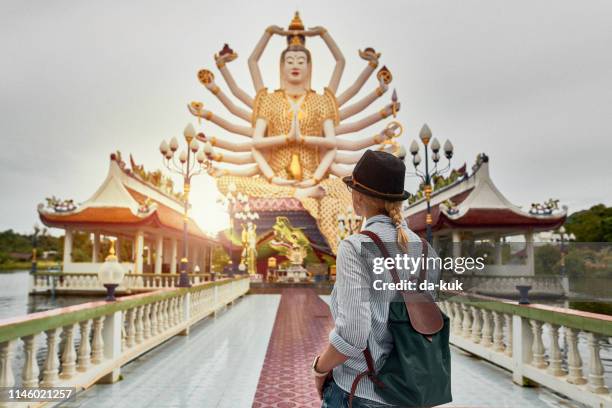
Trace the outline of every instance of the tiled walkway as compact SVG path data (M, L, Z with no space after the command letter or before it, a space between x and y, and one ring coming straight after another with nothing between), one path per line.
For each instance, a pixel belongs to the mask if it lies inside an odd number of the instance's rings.
M131 407L162 408L169 407L236 408L263 407L286 408L319 407L320 403L313 388L309 372L312 356L322 348L332 324L327 305L310 290L286 289L281 295L248 295L216 318L197 325L187 337L176 337L122 368L123 380L113 385L97 385L77 396L77 402L64 404L63 407ZM526 407L532 408L573 407L577 405L562 400L543 389L519 387L513 384L509 373L452 348L452 377L454 401L449 407L505 408Z
M77 395L77 402L63 404L62 407L95 407L166 408L170 407L231 408L251 407L275 319L280 299L280 295L256 295L243 298L216 318L199 324L192 328L188 337L177 336L122 368L123 380L111 385L97 385L83 393Z
M315 390L310 370L310 365L314 356L322 350L333 324L327 304L311 289L283 289L282 297L258 386L253 408L281 408L320 407L320 401Z

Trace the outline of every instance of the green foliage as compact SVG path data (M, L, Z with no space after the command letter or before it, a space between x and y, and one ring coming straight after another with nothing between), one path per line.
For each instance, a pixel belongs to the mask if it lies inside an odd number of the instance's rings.
M10 253L25 253L29 254L32 252L33 244L33 234L28 235L17 233L11 229L0 232L0 265L13 263L15 260L11 258ZM62 246L59 238L48 235L47 236L46 229L43 229L37 238L37 243L38 253L40 254L45 251L53 251L51 250L61 251Z
M216 246L213 248L212 261L212 267L214 272L222 272L224 268L230 260L229 256L221 246Z
M565 225L568 232L575 234L577 242L612 242L612 207L607 207L603 204L598 204L587 210L577 212L570 215L567 219Z
M561 254L559 248L552 245L545 245L543 246L537 246L534 250L534 265L535 273L541 275L551 275L559 273Z
M10 229L5 231L0 232L0 265L9 265L15 263L15 259L11 258L10 253L24 253L31 254L33 246L33 234L19 234ZM91 261L92 247L92 243L90 238L90 234L83 232L75 232L73 240L73 260L77 262ZM64 237L55 237L47 234L44 228L37 237L37 251L40 256L45 251L59 251L56 260L61 260L63 252L63 247ZM109 248L103 247L104 250Z

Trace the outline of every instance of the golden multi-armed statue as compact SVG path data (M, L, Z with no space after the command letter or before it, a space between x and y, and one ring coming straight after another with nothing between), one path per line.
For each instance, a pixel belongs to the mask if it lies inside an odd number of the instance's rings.
M367 147L388 148L390 141L403 132L398 122L392 122L374 136L358 137L352 135L390 116L395 116L400 106L394 91L391 103L379 111L352 122L346 122L349 118L363 111L386 92L392 79L391 73L385 66L377 72L378 87L352 104L347 104L361 89L378 65L380 54L370 47L358 53L368 64L352 85L338 95L337 91L345 64L344 56L326 29L317 26L306 30L297 11L287 30L277 26L268 27L247 61L256 92L254 98L238 86L226 65L237 58L237 54L226 44L215 57L216 64L232 94L250 109L238 106L216 85L214 74L207 70L199 70L198 80L220 100L230 113L249 123L245 125L235 124L205 109L199 101L187 105L192 114L212 122L242 139L236 142L220 137L198 136L205 144L205 152L214 163L209 172L217 178L218 189L225 194L230 183L234 183L239 191L253 197L296 198L317 221L321 231L334 251L337 245L337 214L351 204L350 195L339 178L348 175ZM311 90L312 55L305 45L307 37L321 36L336 61L330 82L321 94ZM280 88L271 92L264 86L258 62L269 41L275 35L286 37L288 46L280 55Z

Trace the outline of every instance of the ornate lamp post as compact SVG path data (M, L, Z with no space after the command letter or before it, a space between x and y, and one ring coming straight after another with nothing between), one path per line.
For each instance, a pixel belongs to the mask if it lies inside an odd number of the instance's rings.
M115 241L113 240L109 251L109 255L107 256L98 273L98 278L100 282L107 290L107 294L106 301L115 301L116 299L114 295L116 289L121 283L125 274L125 268L118 262L118 258L115 254Z
M427 124L424 124L419 134L419 137L424 147L424 172L418 168L422 161L419 152L419 145L414 139L409 148L411 154L413 158L412 163L416 171L410 175L419 177L422 181L427 205L426 224L427 241L431 244L433 239L431 223L432 225L431 207L430 203L432 188L432 179L436 176L440 175L446 172L450 169L450 161L453 155L453 144L448 140L444 143L443 150L448 163L446 168L438 169L438 164L441 158L440 153L441 146L439 142L436 138L432 138L432 134ZM431 159L433 163L430 167L429 158L429 149L431 149Z
M32 250L31 269L30 273L34 275L37 271L37 254L38 238L41 233L41 230L37 223L35 224L33 229L34 231L32 235ZM44 236L44 231L43 234Z
M242 227L241 236L242 250L241 261L238 267L241 272L248 270L248 274L255 274L255 267L253 257L256 250L256 230L255 221L259 219L259 215L256 211L251 211L247 196L239 193L237 197L238 201L241 205L241 209L233 214L233 218L240 221Z
M566 273L565 257L567 252L566 242L575 240L574 234L568 234L564 226L561 226L558 230L556 234L553 235L553 239L560 244L560 250L561 260L560 258L561 273L562 277L565 277Z
M187 256L188 244L188 222L189 200L190 186L192 177L206 173L211 168L211 164L206 155L200 148L193 125L190 123L185 128L183 133L186 146L178 155L178 161L175 153L179 150L179 143L176 137L173 137L170 142L162 141L159 148L164 160L164 164L168 170L183 177L183 200L184 206L183 229L183 255L180 262L180 270L179 287L191 287L187 273L188 260Z

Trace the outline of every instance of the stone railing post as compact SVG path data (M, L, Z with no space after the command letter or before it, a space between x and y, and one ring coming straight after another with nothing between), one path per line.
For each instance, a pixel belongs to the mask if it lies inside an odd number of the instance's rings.
M513 375L513 381L521 386L526 384L526 379L523 374L524 370L524 365L529 364L532 360L532 346L533 338L532 329L528 319L520 317L522 316L512 315L512 341Z
M213 304L214 316L216 317L217 314L220 309L219 302L219 297L218 290L219 286L217 285L216 284L213 288Z
M118 311L106 316L102 331L104 358L108 360L115 360L122 354L122 333L123 325L122 312ZM120 376L120 367L116 367L111 372L100 379L99 382L108 384L113 383L118 381Z
M588 345L590 356L590 371L588 375L588 388L591 392L599 394L607 394L609 391L605 384L604 374L604 370L601 359L600 352L599 336L593 333L588 333L587 338Z
M568 349L568 373L567 382L572 384L581 385L587 382L583 375L582 362L578 345L578 338L579 330L566 327L565 330L567 347Z
M531 320L530 322L532 330L533 341L532 342L532 359L530 363L534 366L538 368L546 368L548 365L545 360L545 350L544 345L542 339L542 322L535 320Z
M39 383L39 367L36 358L37 346L36 342L38 335L30 335L22 338L24 345L25 360L22 378L22 385L25 387L37 387Z
M559 345L559 333L560 325L550 324L550 352L548 372L552 375L558 377L562 376L566 374L562 367L562 356L561 351Z
M184 336L189 335L189 331L190 327L189 322L191 318L191 308L190 310L191 302L191 293L187 292L181 299L182 305L181 309L182 311L182 316L180 316L180 320L186 324L185 329L178 334Z

